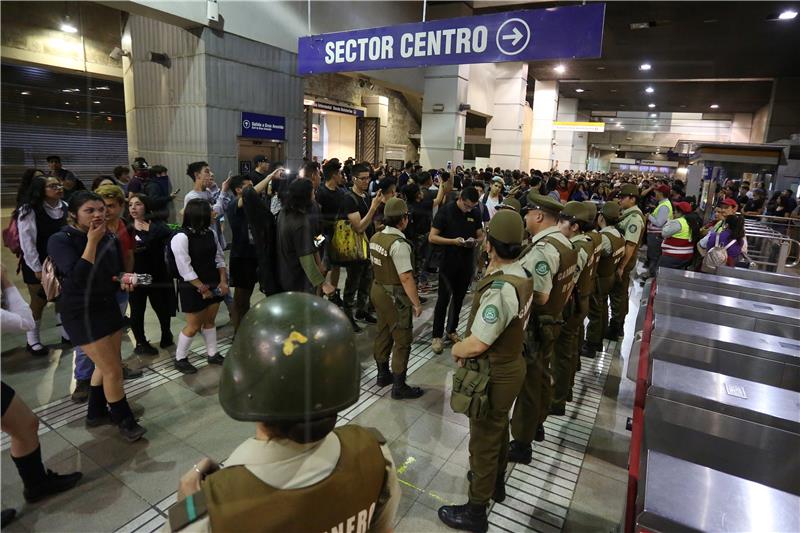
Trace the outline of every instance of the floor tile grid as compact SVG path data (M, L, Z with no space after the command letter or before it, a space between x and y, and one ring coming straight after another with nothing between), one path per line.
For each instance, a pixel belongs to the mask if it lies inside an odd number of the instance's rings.
M549 417L545 423L546 436L545 441L534 445L534 459L530 465L515 464L511 466L507 484L507 498L502 504L493 504L489 512L490 531L520 532L527 531L554 533L562 529L571 503L589 439L599 407L600 396L610 367L611 355L618 345L612 342L606 345L606 350L596 359L582 358L582 369L576 373L574 392L575 401L568 403L565 417Z

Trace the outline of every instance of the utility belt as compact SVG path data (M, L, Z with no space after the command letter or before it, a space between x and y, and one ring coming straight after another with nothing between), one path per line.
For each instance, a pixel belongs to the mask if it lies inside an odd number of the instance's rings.
M490 366L488 356L466 359L463 367L459 367L453 375L453 384L450 405L454 412L464 414L471 419L480 420L486 417L489 409L489 398Z

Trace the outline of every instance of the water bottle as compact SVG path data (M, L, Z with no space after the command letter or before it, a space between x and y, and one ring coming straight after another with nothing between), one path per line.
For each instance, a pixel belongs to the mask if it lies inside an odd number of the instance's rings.
M113 281L123 284L128 284L135 287L140 286L148 286L152 284L153 280L151 274L141 273L130 273L122 272L113 277Z

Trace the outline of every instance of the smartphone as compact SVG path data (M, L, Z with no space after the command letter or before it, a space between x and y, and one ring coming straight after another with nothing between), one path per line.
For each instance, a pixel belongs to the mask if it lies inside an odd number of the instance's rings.
M451 171L452 167L452 161L447 161L446 169L447 171Z
M323 243L325 240L325 236L321 234L320 234L314 237L314 243L315 247L319 248Z
M181 188L179 188L173 191L174 196L175 195L177 195L181 190Z

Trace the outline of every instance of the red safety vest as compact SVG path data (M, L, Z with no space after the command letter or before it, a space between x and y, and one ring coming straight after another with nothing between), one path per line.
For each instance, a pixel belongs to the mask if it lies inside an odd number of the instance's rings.
M682 260L690 260L693 258L694 250L691 231L687 222L684 217L677 219L681 226L681 230L677 233L665 239L662 243L662 256L667 256Z

